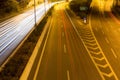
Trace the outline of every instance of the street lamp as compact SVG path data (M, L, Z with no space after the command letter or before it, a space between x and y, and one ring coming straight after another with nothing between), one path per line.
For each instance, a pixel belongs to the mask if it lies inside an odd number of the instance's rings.
M46 16L46 1L44 0L44 4L45 14Z
M36 4L35 0L34 1L34 14L35 26L37 26L36 21Z

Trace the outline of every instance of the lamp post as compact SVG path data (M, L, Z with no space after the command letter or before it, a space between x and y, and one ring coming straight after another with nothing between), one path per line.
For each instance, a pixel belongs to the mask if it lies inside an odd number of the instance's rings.
M46 14L46 1L44 0L44 4L45 16Z
M37 26L36 21L36 4L35 0L34 1L34 14L35 26Z

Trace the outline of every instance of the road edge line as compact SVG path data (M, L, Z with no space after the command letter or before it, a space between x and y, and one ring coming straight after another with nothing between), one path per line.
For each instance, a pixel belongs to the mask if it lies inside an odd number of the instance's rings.
M50 23L50 26L48 31L47 34L43 48L41 54L38 64L38 65L35 72L35 77L34 75L33 80L36 80L37 75L39 70L42 59L45 49L48 38L50 33L52 22L53 18ZM48 27L48 26L47 25L47 27Z
M47 31L48 26L47 26L42 30L44 31L40 34L42 35L40 36L38 41L34 49L34 51L33 51L31 56L22 74L20 77L20 80L27 80L28 77L34 63L36 57L39 49L41 45L44 38L45 34ZM47 25L47 24L46 23L46 25ZM33 55L33 53L34 53L34 54Z
M116 80L118 80L118 78L112 67L104 53L101 47L96 38L91 25L91 19L90 21L91 17L91 15L90 13L89 20L89 26L92 34L99 48L102 53L104 58L105 58L106 62L108 65L110 69L113 74L113 76L114 76Z

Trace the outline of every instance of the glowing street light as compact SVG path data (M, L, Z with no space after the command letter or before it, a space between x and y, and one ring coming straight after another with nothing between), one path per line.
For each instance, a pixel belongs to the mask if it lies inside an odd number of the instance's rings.
M35 0L34 1L34 16L35 22L35 26L37 26L36 21L36 4Z
M46 13L46 1L44 0L44 5L45 15Z

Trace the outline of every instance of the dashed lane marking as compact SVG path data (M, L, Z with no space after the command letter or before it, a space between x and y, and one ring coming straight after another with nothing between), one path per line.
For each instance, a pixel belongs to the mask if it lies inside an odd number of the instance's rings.
M115 58L117 58L117 55L116 55L114 50L111 48L111 50Z
M62 37L64 37L64 32L62 32Z
M70 80L70 77L69 70L67 70L67 80Z
M47 42L50 32L52 25L53 18L52 18L49 29L47 35L44 45L42 51L40 58L38 62L38 63L35 74L33 80L36 80L40 66L41 66L41 63L44 53Z
M63 25L61 25L61 28L63 28Z
M65 43L64 45L64 53L66 53L67 52Z
M110 43L108 39L106 37L105 39L108 44Z

